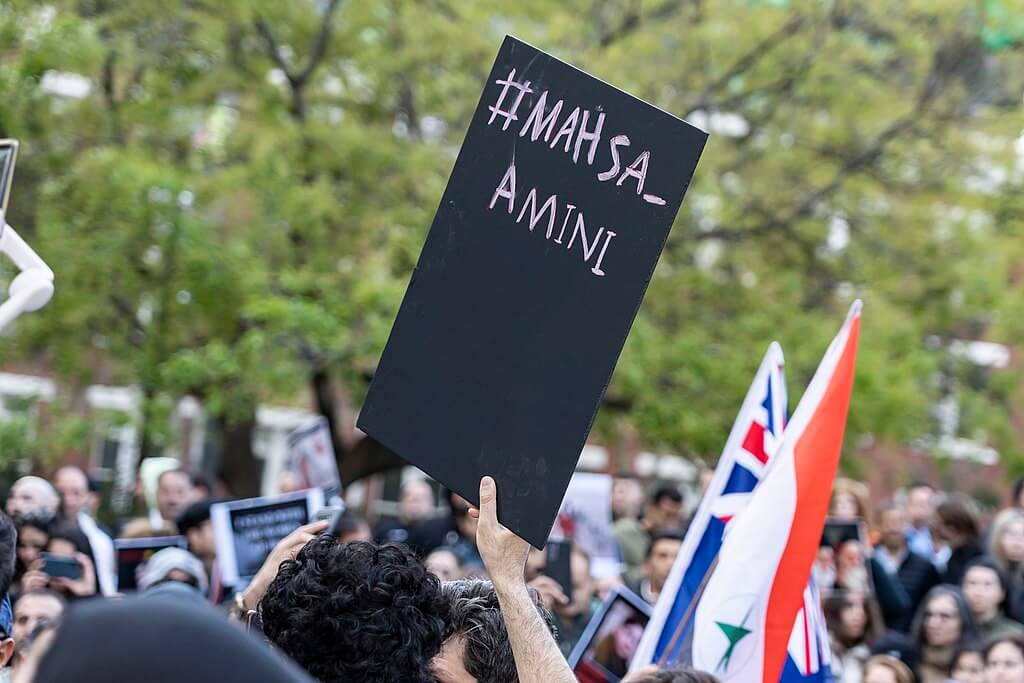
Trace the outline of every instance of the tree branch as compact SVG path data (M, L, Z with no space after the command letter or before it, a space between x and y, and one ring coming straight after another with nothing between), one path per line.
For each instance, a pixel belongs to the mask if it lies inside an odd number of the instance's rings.
M638 7L639 3L635 3L632 9L626 13L618 25L605 33L599 38L598 43L602 48L607 48L615 42L622 39L642 27L643 22L650 19L661 20L667 19L680 10L687 0L666 0L660 6L643 15Z
M944 44L935 51L932 65L911 111L894 120L865 147L860 152L844 161L827 184L810 192L786 214L767 216L763 222L747 228L717 228L692 235L694 240L718 239L730 241L737 241L779 230L787 230L794 220L810 216L818 204L839 190L848 178L875 164L883 155L887 146L896 138L915 129L919 120L945 90L955 73L959 62L970 54L962 41L955 39Z
M702 91L688 111L694 111L708 108L712 94L719 89L727 85L732 79L749 70L766 55L801 30L807 20L802 16L795 16L776 31L755 45L717 78L709 83Z
M297 76L298 82L304 85L307 80L325 57L327 48L329 44L333 26L332 17L340 3L340 0L330 0L324 14L321 26L306 66Z
M119 145L124 143L123 131L120 118L119 103L116 92L115 66L117 59L117 52L111 48L105 56L102 67L101 86L104 101L110 114L112 136Z
M340 4L340 0L330 0L324 13L321 25L311 50L306 66L297 72L292 71L284 57L268 23L262 19L256 19L255 24L257 31L263 39L268 55L272 61L284 74L289 84L292 96L291 113L300 121L305 119L306 111L304 88L314 71L325 58L333 27L332 16Z

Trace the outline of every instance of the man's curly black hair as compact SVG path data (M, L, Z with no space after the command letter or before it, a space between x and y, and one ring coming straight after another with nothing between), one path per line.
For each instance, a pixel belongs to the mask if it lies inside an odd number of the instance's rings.
M272 642L322 683L347 683L360 680L370 683L431 683L430 660L441 650L450 611L439 581L407 547L359 542L342 543L323 535L307 544L293 560L284 562L259 605L265 634Z

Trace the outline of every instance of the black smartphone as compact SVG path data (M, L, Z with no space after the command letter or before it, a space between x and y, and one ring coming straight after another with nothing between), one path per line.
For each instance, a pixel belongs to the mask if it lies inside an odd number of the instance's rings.
M544 573L558 583L571 604L573 597L573 585L571 567L571 558L572 542L567 540L549 541L546 547L546 564Z
M59 555L43 552L40 556L43 562L42 572L53 578L67 578L73 580L79 580L82 576L82 568L77 559L72 556Z

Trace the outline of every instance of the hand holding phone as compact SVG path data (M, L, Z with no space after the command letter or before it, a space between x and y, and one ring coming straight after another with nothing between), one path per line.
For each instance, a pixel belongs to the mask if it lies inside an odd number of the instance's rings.
M74 556L60 555L44 552L40 556L42 563L41 571L53 578L65 578L76 581L82 578L83 571L80 563Z

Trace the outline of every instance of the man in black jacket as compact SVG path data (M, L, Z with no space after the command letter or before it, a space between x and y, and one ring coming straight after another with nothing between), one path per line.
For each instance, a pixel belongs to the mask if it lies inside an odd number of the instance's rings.
M909 630L911 621L925 595L931 588L939 583L941 578L937 568L927 559L908 550L905 532L906 520L904 511L896 506L890 506L882 510L880 517L881 535L881 543L875 550L875 558L888 574L899 580L910 599L911 608L903 617L890 624L892 628L905 632Z

